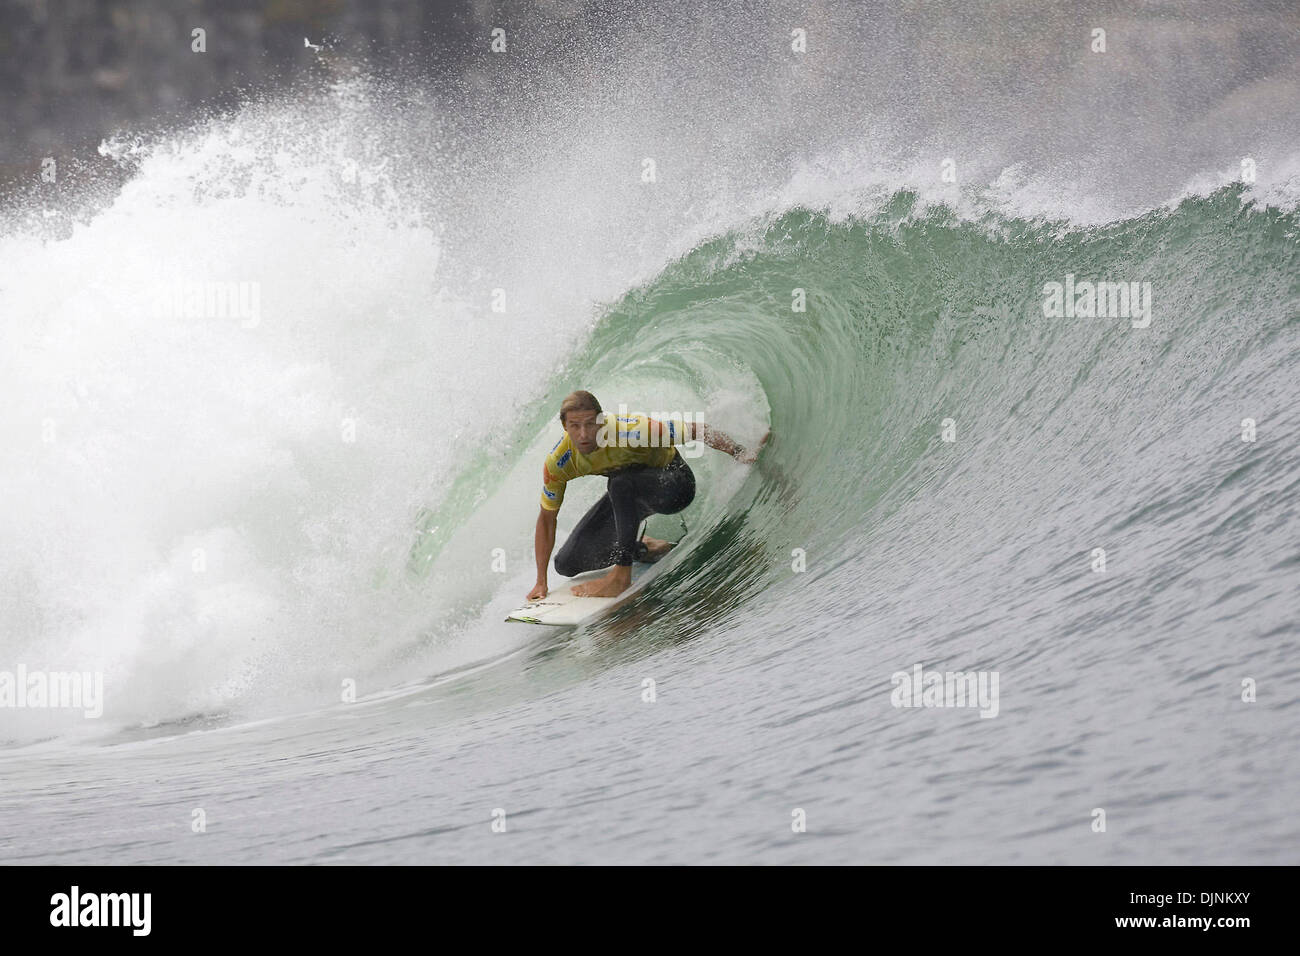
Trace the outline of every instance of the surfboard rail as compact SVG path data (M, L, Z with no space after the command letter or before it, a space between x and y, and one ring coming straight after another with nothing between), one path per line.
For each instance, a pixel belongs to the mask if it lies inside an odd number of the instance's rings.
M524 605L510 612L505 621L552 626L575 626L596 618L633 597L669 563L681 540L667 553L654 563L634 563L632 567L632 581L629 587L615 597L578 597L571 592L574 586L600 579L608 572L608 568L589 572L576 576L564 585L549 592L545 598Z

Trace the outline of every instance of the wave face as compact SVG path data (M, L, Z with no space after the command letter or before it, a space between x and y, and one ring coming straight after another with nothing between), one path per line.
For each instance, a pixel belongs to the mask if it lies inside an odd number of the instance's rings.
M848 669L876 690L917 659L1014 669L1033 660L1041 693L1118 701L1153 685L1183 693L1290 666L1297 623L1295 517L1300 357L1294 123L1296 76L1284 54L1197 26L1208 60L1260 75L1225 94L1181 75L1152 93L1167 109L1135 158L1127 120L1070 133L1132 95L1142 50L1118 53L1116 87L1079 52L998 69L969 89L960 71L918 75L906 52L934 34L921 7L906 7L870 63L850 53L871 34L855 11L822 14L836 70L752 54L764 37L788 35L784 12L726 11L728 45L651 23L634 38L592 26L484 88L435 92L379 75L297 92L143 141L124 136L102 150L128 169L125 185L76 209L7 208L0 234L5 511L0 516L0 666L104 672L107 726L243 720L333 704L344 680L374 692L513 652L526 638L499 620L528 588L540 455L555 439L558 398L577 386L638 409L697 411L748 442L771 426L773 441L753 470L710 454L693 462L702 479L687 545L645 598L607 627L641 629L640 655L679 635L743 634L760 648L820 638L810 675ZM1151 322L1043 315L1046 283L1135 282L1150 290ZM0 733L10 743L88 731L85 721L14 711ZM951 63L968 63L997 32L969 23L971 49L935 49ZM600 491L591 481L565 505L562 533ZM1047 15L1019 38L1030 50L1055 33ZM645 158L657 156L663 182L651 193L642 180ZM1273 28L1267 11L1240 21L1261 36ZM1243 155L1258 161L1258 179L1240 184ZM958 157L956 183L939 178L947 156Z
M1011 662L1068 646L1068 662L1123 653L1130 668L1223 660L1225 630L1233 632L1233 654L1255 641L1263 648L1295 635L1297 624L1296 492L1300 474L1300 426L1292 412L1300 396L1300 291L1295 214L1244 206L1239 189L1226 189L1130 220L1084 228L988 218L976 225L900 192L876 215L839 221L801 209L773 218L764 228L704 244L616 306L579 361L612 381L631 369L698 391L719 368L742 367L757 380L776 437L756 472L732 498L688 573L669 578L663 601L681 623L745 624L814 633L859 627L863 638L938 653L949 643ZM1150 283L1151 312L1123 317L1045 317L1046 284L1122 279ZM791 311L795 289L806 291L807 312Z

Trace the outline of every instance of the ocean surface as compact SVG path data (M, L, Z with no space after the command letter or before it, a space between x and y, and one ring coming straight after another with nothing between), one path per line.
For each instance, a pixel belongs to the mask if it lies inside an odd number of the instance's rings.
M105 142L126 183L8 207L0 217L0 672L101 674L103 709L0 706L0 861L8 863L1300 863L1300 146L1279 92L1297 90L1296 58L1265 62L1255 88L1212 92L1213 37L1195 65L1111 90L1082 53L1051 74L1055 92L985 83L962 116L927 101L859 103L861 76L819 75L776 32L779 56L717 63L684 42L674 85L640 88L608 64L502 80L504 89L434 93L375 73L263 100L180 129ZM559 436L558 400L577 387L630 410L693 414L745 442L773 433L755 466L697 447L698 497L681 516L652 518L650 534L686 539L651 586L607 618L573 631L504 623L531 587L540 462ZM928 671L996 675L996 706L899 706L899 676ZM1050 287L1125 282L1131 315L1051 314ZM1145 149L1132 151L1123 112L1080 134L1088 99L1163 102ZM571 484L560 518L560 541L604 487L593 478ZM658 75L652 35L630 75Z

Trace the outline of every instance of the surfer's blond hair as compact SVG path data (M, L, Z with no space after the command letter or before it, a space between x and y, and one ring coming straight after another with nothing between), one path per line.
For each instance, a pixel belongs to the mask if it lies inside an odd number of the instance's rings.
M599 414L603 411L598 401L594 395L588 391L580 390L571 393L562 401L560 411L560 420L562 425L566 425L566 417L569 412L591 410Z

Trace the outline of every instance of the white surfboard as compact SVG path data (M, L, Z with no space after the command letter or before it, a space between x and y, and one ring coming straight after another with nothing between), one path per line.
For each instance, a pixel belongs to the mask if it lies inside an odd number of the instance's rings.
M525 605L511 612L505 620L509 621L556 626L575 626L593 619L630 599L656 576L670 560L675 547L653 564L634 562L632 566L631 585L617 596L604 598L575 596L572 592L573 586L605 577L608 568L585 573L574 577L561 587L551 590L547 597Z

